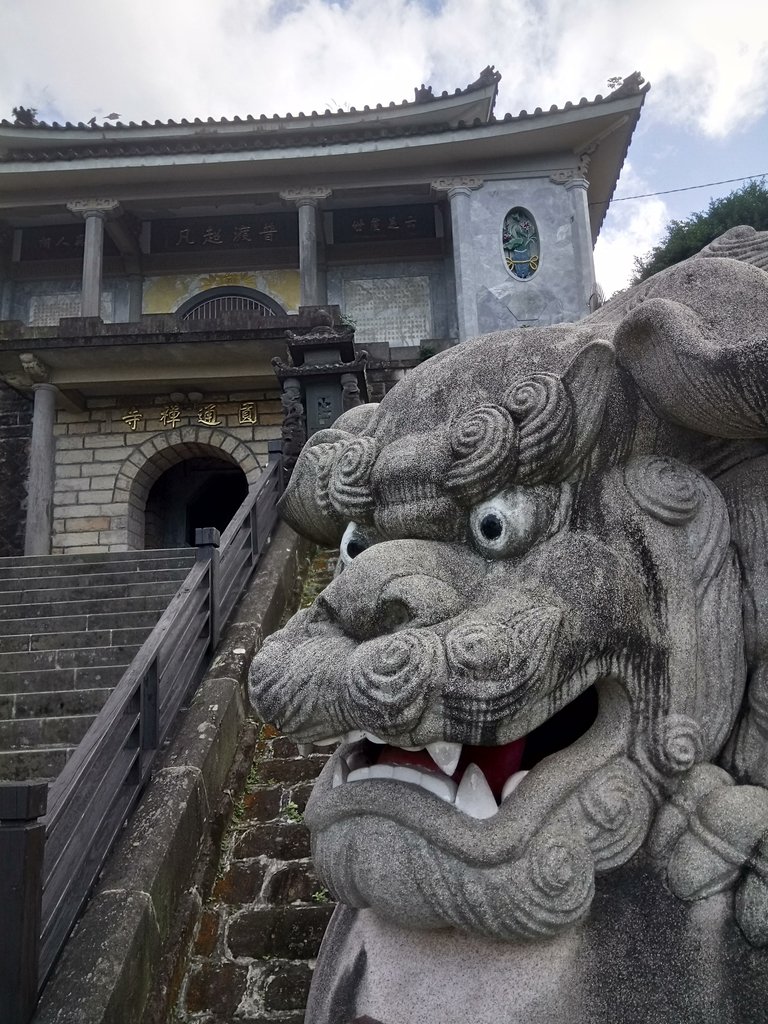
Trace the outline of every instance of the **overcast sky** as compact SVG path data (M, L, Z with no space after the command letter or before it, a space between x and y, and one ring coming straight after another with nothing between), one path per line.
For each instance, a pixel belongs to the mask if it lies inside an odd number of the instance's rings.
M732 5L712 0L337 0L0 0L0 116L10 117L13 105L35 106L42 120L76 121L118 113L126 120L284 113L413 99L413 88L423 82L440 91L468 85L488 63L502 72L496 115L608 93L607 79L639 70L652 85L616 196L631 196L768 172L768 1L744 0ZM612 204L596 250L597 277L608 294L627 283L636 257L657 243L669 218L683 218L739 185L731 184Z

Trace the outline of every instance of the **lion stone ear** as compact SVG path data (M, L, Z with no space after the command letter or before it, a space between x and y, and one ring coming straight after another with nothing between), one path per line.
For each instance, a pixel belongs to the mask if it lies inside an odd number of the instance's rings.
M688 260L660 276L654 297L645 299L624 317L617 329L614 338L620 364L627 368L654 411L667 420L710 436L733 439L765 438L768 433L768 274L747 263L712 257Z
M615 349L609 341L595 340L581 349L563 373L561 378L572 399L575 419L575 436L573 446L562 470L562 478L567 479L577 472L578 468L588 456L596 441L601 425L615 365Z

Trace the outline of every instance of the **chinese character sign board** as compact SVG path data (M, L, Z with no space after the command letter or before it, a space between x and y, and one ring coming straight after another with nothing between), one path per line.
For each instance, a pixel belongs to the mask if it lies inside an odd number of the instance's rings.
M191 218L153 221L151 228L151 252L156 253L209 252L213 251L266 249L298 245L298 220L296 212L276 212L267 214L202 218Z
M411 239L431 239L436 237L434 205L430 204L416 204L408 206L393 206L333 211L333 231L334 243L367 242L382 242L401 241Z

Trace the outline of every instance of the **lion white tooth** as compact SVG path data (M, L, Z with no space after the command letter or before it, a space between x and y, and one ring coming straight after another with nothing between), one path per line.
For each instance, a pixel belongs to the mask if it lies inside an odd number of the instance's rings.
M320 747L325 746L329 746L338 744L342 739L341 734L336 736L328 737L320 739L314 741L314 745Z
M347 765L343 758L339 757L334 769L332 782L333 788L335 788L343 784L348 780L349 770Z
M356 742L360 740L365 736L362 730L351 730L346 733L344 738L346 742L351 743Z
M421 773L416 769L404 766L396 765L393 768L393 773L392 777L397 780L414 785L419 786L421 782Z
M475 818L482 819L491 817L497 813L498 809L495 799L482 771L474 764L470 764L464 772L456 794L455 806L464 813Z
M347 782L363 781L369 779L389 779L393 777L394 767L391 765L374 765L367 767L359 768L349 772L347 778Z
M433 760L447 776L451 776L456 769L462 752L462 744L453 742L443 741L437 741L426 745L426 748Z
M309 743L297 743L297 748L301 756L307 756L312 752L313 748L313 744Z
M417 752L425 748L422 746L401 746L400 749L410 752Z
M381 738L376 735L366 731L362 733L367 739L375 744L384 745L388 742Z
M501 795L501 801L503 802L519 785L528 773L527 769L516 772L508 778L503 787Z
M433 793L448 803L452 803L455 799L457 788L456 783L452 780L444 776L439 776L432 773L420 772L418 782L421 787L428 791Z

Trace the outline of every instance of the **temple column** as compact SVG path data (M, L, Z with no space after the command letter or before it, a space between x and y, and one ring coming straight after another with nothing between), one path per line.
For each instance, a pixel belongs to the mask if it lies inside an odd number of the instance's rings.
M85 229L81 302L81 317L100 317L101 305L104 227L106 216L119 208L117 200L78 200L67 204L68 211L83 216L85 223Z
M320 237L318 208L320 202L331 195L331 190L323 187L289 189L280 193L282 199L295 203L298 210L300 291L300 305L305 306L321 305L326 303L327 299L325 288L321 288L318 267L318 246Z
M591 301L596 292L596 285L588 201L588 193L589 183L585 177L575 176L565 182L565 187L569 195L571 204L573 231L572 235L576 270L579 278L583 300L583 315L590 311Z
M24 555L45 555L50 553L55 466L55 448L54 427L58 389L50 383L35 383L33 387L34 401L29 470L27 487L28 491Z
M454 178L441 178L432 182L432 189L446 193L450 204L453 247L453 255L458 325L460 342L479 335L475 271L474 235L472 231L470 201L471 192L481 187L483 183L479 178L462 176Z

